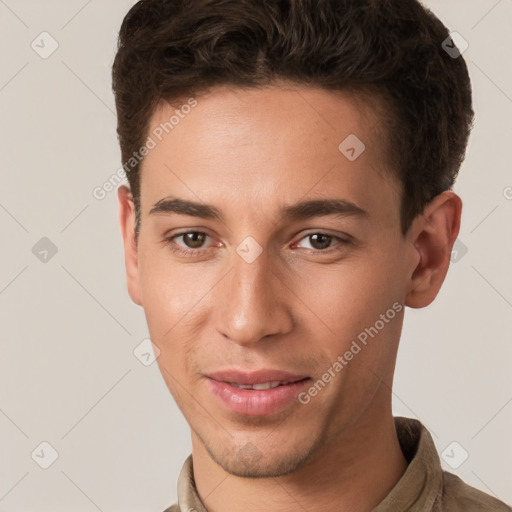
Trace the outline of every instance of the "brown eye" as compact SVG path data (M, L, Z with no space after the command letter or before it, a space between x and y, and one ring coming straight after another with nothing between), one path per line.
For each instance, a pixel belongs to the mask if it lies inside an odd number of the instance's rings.
M204 232L187 232L178 236L182 237L183 241L188 248L196 249L201 248L204 243L207 236Z
M201 256L212 249L212 244L213 240L207 241L212 238L207 233L199 231L186 231L181 233L175 234L168 237L164 238L163 242L177 255L190 257Z
M308 234L299 241L298 246L304 249L308 249L312 251L322 252L326 253L330 252L338 247L341 248L342 246L350 244L349 240L336 236L327 234L327 233L318 232ZM303 245L305 243L308 245Z
M309 240L310 238L310 243L313 248L317 250L322 250L330 247L333 237L325 234L318 233L316 234L308 235Z

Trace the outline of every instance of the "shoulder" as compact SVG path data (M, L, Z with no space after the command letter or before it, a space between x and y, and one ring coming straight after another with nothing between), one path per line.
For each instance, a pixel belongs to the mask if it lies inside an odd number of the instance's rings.
M494 497L464 483L460 478L453 474L443 470L443 484L442 509L451 512L482 512L486 511L493 512L512 512L512 508Z

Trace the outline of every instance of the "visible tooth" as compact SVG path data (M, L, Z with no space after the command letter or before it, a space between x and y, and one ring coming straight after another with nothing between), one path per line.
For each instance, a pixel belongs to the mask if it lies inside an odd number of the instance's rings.
M243 384L233 383L229 383L233 386L242 389L252 389L252 385L248 384L249 385Z
M274 388L282 384L284 384L280 381L270 381L270 382L255 384L247 384L231 383L229 384L233 386L242 389L251 390L249 389L260 390L264 390Z
M252 387L256 390L264 390L274 388L280 385L280 381L272 381L270 382L258 384L254 384Z

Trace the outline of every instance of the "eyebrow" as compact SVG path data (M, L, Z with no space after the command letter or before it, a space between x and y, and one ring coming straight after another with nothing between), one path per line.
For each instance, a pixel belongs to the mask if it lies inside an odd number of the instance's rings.
M312 199L285 206L280 210L280 215L283 220L304 220L310 218L321 216L335 215L342 218L350 216L365 218L369 217L369 213L352 202L342 199ZM187 215L207 219L213 219L223 222L224 218L220 210L215 206L169 196L156 202L151 209L148 215L161 214L176 214Z

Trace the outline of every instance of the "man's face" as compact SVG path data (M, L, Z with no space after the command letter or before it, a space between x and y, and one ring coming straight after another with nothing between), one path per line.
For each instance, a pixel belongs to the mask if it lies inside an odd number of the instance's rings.
M345 431L358 420L363 430L388 413L391 381L403 316L403 309L412 254L399 229L399 184L384 170L383 135L372 114L348 96L310 88L269 88L245 91L224 86L196 99L198 103L162 138L144 159L141 178L141 229L138 244L138 270L129 283L131 298L144 308L151 339L161 352L157 360L167 385L191 427L193 443L203 448L229 473L250 476L273 476L294 471L333 449ZM176 199L214 206L221 218L161 211L150 213L157 202ZM306 207L283 217L282 210L303 201L342 201L357 207L338 214ZM176 112L167 104L158 108L150 123L149 134ZM241 389L239 385L270 382L295 381L269 389ZM362 147L352 138L339 150L338 145L353 133L365 144L365 150L355 159Z

